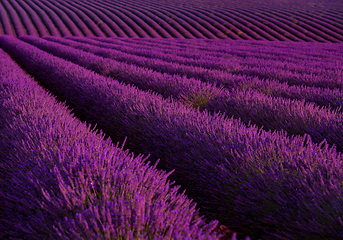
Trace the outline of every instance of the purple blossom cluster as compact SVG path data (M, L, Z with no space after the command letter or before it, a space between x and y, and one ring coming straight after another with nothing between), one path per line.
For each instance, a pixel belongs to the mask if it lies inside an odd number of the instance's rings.
M0 49L0 129L0 154L1 158L0 169L0 239L7 239L205 239L219 239L220 235L211 232L217 226L217 220L206 223L203 217L198 218L199 211L195 209L196 205L182 193L178 193L179 186L174 186L168 178L172 172L167 173L156 169L156 164L152 167L141 154L136 157L122 146L114 145L109 138L105 139L103 132L98 132L78 120L65 105L60 103L40 86L4 52ZM1 40L12 40L7 37Z
M209 114L207 110L202 111L188 107L177 101L121 83L111 78L99 75L85 68L52 55L18 39L7 36L0 36L0 47L5 51L26 71L45 88L70 107L76 116L101 130L115 142L122 141L127 137L126 147L137 153L150 154L150 159L155 165L159 158L158 167L168 171L176 170L167 177L181 185L180 190L187 189L187 195L200 205L200 212L212 219L216 219L238 232L245 232L252 237L267 239L298 239L304 236L308 239L338 239L343 237L342 204L343 154L330 147L324 139L320 144L314 143L309 135L289 137L284 131L267 132L250 125L246 126L241 121L220 113ZM73 189L83 188L84 178L95 175L87 186L92 189L80 191L78 196L84 196L82 206L86 208L96 202L103 206L103 199L108 199L105 194L99 196L99 186L106 186L107 169L117 161L109 160L102 168L94 167L95 161L86 161L93 158L86 154L87 147L64 150L63 146L69 142L67 136L54 141L62 141L64 145L57 145L41 139L36 143L52 150L47 153L40 151L37 159L55 163L54 159L66 159L55 167L47 167L49 174L56 173L56 177L49 178L50 183L43 186L58 186L61 192L66 193L62 199L74 194ZM59 207L68 218L54 229L62 235L77 230L80 221L83 226L93 224L94 229L104 227L96 223L105 217L106 207L95 208L91 211L79 211L74 219L69 207L73 201L55 200L53 193L46 190L44 197L52 201L43 206L52 209ZM145 177L137 177L137 181L131 181L123 167L112 167L119 171L117 180L130 182L135 186L139 185ZM85 52L74 55L75 50L54 44L49 47L58 46L61 50L68 49L73 58L103 61ZM124 203L133 196L129 193L121 195L124 199L118 197L112 206L117 211L126 212L125 207L120 208L115 206L115 202ZM85 166L79 156L72 162L69 157L74 151L81 152L85 157ZM87 146L98 151L104 147L91 142ZM209 234L214 224L204 227L203 234ZM32 42L42 42L38 45L43 48L46 41L32 38ZM79 198L73 197L74 201L82 209ZM132 202L131 206L139 212L136 202ZM64 131L76 135L80 130ZM172 206L180 201L165 201ZM147 177L150 185L154 182L153 177ZM130 174L140 174L134 167ZM101 64L96 67L102 68L110 66ZM91 197L87 198L89 192L95 193ZM94 214L92 218L87 218L90 212ZM67 176L79 172L73 178ZM150 187L141 187L139 192ZM169 229L162 234L171 234ZM38 134L29 139L39 138ZM28 42L30 38L20 38ZM88 139L83 136L75 139ZM55 185L53 179L61 184ZM180 238L175 232L174 238ZM48 121L53 118L43 117ZM101 137L101 143L106 140ZM40 167L38 172L45 169Z

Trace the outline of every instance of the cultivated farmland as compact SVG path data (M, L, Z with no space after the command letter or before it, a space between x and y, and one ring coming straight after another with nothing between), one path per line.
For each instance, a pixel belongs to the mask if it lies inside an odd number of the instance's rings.
M343 91L343 9L341 3L306 2L297 6L268 1L260 5L230 1L235 7L219 0L215 7L206 0L180 1L142 1L0 0L0 239L343 239Z
M42 36L115 37L164 38L199 39L234 39L280 41L313 42L343 42L343 3L335 0L299 1L294 0L284 1L267 0L262 3L257 3L253 1L239 1L235 0L225 1L217 0L215 4L208 0L144 1L139 0L135 1L129 0L116 1L106 0L97 1L93 0L0 0L0 14L1 18L0 33L17 37L25 35Z

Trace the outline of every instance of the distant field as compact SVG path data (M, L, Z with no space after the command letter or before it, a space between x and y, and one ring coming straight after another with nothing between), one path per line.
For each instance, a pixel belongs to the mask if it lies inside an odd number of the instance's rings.
M285 0L275 1L149 0L145 1L75 0L0 0L0 239L26 239L177 240L279 239L301 240L343 239L343 1L307 1Z
M119 1L103 0L99 1L91 0L56 0L52 1L46 0L1 0L0 9L1 22L0 33L17 37L25 35L42 36L65 36L131 37L154 38L186 38L233 39L256 40L309 42L343 42L343 4L338 1L265 1L261 2L253 1L184 1L133 1L127 0Z

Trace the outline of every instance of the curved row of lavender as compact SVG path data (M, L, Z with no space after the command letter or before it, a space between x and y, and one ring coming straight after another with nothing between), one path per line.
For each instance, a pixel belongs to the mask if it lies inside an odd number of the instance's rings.
M246 124L251 123L268 130L285 130L291 135L295 134L302 135L306 133L310 135L313 141L319 143L326 139L330 145L335 145L339 151L343 151L343 142L341 137L343 134L343 115L339 112L333 111L329 108L316 106L315 104L302 101L269 97L261 93L248 89L244 91L237 89L237 85L247 82L240 79L235 82L231 83L226 82L226 85L236 89L229 91L225 88L218 88L210 84L202 82L193 78L189 79L188 78L154 72L146 68L138 68L130 63L135 63L141 66L151 67L152 64L148 64L149 59L131 56L125 58L130 64L124 63L101 57L66 46L46 41L36 37L29 36L19 38L43 50L70 61L105 76L110 76L118 80L127 84L132 84L144 90L151 90L160 94L166 98L171 96L197 107L198 106L211 112L222 112L240 119ZM117 59L121 57L120 52L85 44L81 44L59 38L49 37L55 40L75 47L80 46L98 55ZM158 70L166 72L176 63L170 64L157 60ZM342 103L342 97L336 99L340 107ZM220 72L216 73L213 76L220 78ZM196 67L187 67L191 70L196 71ZM221 78L224 79L230 79L229 75ZM198 72L207 70L202 67ZM195 77L198 75L190 73L190 75Z
M318 145L312 142L308 136L297 136L289 138L284 132L266 132L254 126L246 127L240 120L229 119L223 114L210 115L207 111L202 112L186 107L182 103L169 99L122 84L113 79L98 75L77 65L53 56L33 46L11 37L0 36L0 46L42 85L71 107L76 116L101 129L114 141L121 141L128 136L126 147L138 153L151 154L150 160L162 159L158 166L168 171L176 169L169 177L179 183L200 206L200 211L240 232L246 232L249 236L270 239L280 238L297 239L305 237L309 239L338 239L343 237L342 208L342 173L343 156L333 148L329 148L325 141Z
M178 186L173 186L167 178L172 173L156 170L156 166L150 166L142 155L134 156L122 147L114 146L109 138L105 140L103 133L97 133L74 117L64 104L59 103L39 85L4 52L0 48L0 122L0 153L1 159L0 170L1 174L0 185L0 239L153 239L220 239L211 231L216 227L217 221L206 224L202 218L196 218L199 210L195 210L196 205L183 194L178 194Z
M25 35L42 36L82 36L115 37L169 38L189 38L230 39L311 42L343 42L343 32L342 9L332 6L328 8L298 8L294 6L290 8L279 8L275 6L263 6L249 7L238 4L233 5L226 1L225 7L210 8L210 4L202 8L200 3L191 6L187 3L183 6L154 1L139 1L125 0L121 1L101 0L53 0L0 0L0 34L12 35L17 37Z
M158 48L156 43L153 47L146 46L143 42L134 44L130 41L105 38L71 38L45 37L44 39L56 42L92 53L99 56L151 69L158 72L180 75L185 75L191 78L197 78L205 82L211 82L218 86L222 85L228 89L235 88L242 90L253 89L269 96L310 101L322 106L329 106L334 109L339 109L342 104L342 94L339 89L342 84L340 80L342 59L340 55L334 56L323 51L323 55L318 56L321 46L313 45L306 50L308 59L301 59L304 49L299 53L291 54L291 48L286 49L290 56L282 56L283 49L275 48L270 55L262 54L268 51L270 47L260 48L260 54L246 56L246 52L252 52L254 48L244 45L242 49L233 42L228 46L224 48L225 52L217 52L210 46L199 49L190 48L190 43L180 48L169 49L171 44L161 44ZM316 48L316 57L312 59L308 53ZM335 45L329 45L330 50L334 50ZM79 44L66 39L75 40ZM324 61L330 63L324 66Z

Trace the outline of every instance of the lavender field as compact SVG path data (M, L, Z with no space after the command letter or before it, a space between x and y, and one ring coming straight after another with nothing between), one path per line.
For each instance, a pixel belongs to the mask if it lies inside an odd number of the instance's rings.
M0 0L0 239L218 239L315 239L343 239L343 4L339 1L273 1L257 2L194 0L156 1L64 0Z

